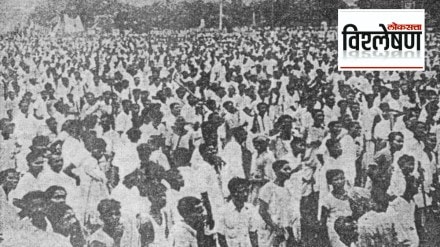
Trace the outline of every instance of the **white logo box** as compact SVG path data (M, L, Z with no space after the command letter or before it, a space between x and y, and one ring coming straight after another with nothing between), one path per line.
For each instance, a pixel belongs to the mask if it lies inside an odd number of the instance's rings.
M370 71L374 70L385 71L425 71L425 13L424 9L338 9L338 69L342 71ZM343 31L347 24L354 24L357 28L357 32L375 32L375 34L359 34L359 50L349 48L350 37L354 37L358 34L346 34L346 50L343 49L344 43L344 38ZM388 37L390 42L389 49L385 51L385 40L382 45L376 41L376 46L377 50L373 50L373 39L378 36L383 37ZM391 45L394 36L394 44L399 44L398 40L400 35L395 33L391 35L394 32L410 32L413 34L402 34L401 37L403 46L401 51L397 45L393 47ZM411 36L416 40L419 35L419 43L420 50L415 46L411 48ZM354 28L345 28L346 32L353 32ZM356 47L356 38L351 40L354 48ZM372 49L367 51L361 46L363 40L364 47ZM408 45L409 49L404 45L406 41ZM379 25L384 24L384 28ZM409 40L407 42L404 36Z

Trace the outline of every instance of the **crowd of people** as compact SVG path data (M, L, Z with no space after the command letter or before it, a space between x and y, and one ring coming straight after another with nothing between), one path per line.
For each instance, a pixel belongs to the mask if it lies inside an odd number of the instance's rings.
M337 43L333 30L299 27L239 31L224 33L192 31L181 34L173 32L158 32L147 34L111 34L47 37L30 32L5 35L0 42L0 187L0 246L134 246L178 247L359 246L439 246L440 217L438 207L440 198L439 167L440 114L439 89L440 71L439 34L427 34L426 72L370 71L340 72L337 68Z

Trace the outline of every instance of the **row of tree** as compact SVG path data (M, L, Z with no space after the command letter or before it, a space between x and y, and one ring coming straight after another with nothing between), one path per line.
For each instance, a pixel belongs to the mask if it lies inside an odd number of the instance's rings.
M196 0L172 2L168 1L157 2L150 6L138 7L120 3L116 0L47 0L45 4L37 8L33 16L34 21L45 26L54 25L49 22L58 14L66 13L73 17L79 14L86 27L92 27L99 16L108 16L114 20L112 27L123 29L132 29L138 32L145 32L154 28L183 29L199 27L201 18L205 20L206 27L219 27L219 2ZM242 0L223 1L224 25L228 27L243 26L248 26L254 23L261 26L284 26L307 25L316 25L325 20L331 25L337 22L337 9L348 8L347 4L342 0L255 0L249 5L244 5ZM361 8L402 8L405 0L390 0L386 1L372 0L358 0L357 5ZM425 7L430 19L435 20L440 20L440 0L418 0L416 7Z

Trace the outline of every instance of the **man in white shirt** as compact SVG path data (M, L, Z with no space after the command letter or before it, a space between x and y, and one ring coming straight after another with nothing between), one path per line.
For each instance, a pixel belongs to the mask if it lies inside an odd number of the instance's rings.
M249 182L245 179L235 177L228 182L228 187L232 200L223 207L220 212L220 219L217 223L217 231L219 235L219 242L221 247L243 246L244 247L254 247L258 246L258 242L257 229L261 221L261 220L256 207L249 203L247 203L249 192Z
M41 174L43 170L44 160L42 152L30 152L26 157L27 163L29 168L28 170L19 181L15 190L11 191L9 198L16 199L20 199L26 194L31 191L41 190L43 183Z
M171 228L169 240L169 246L174 247L198 247L197 238L197 232L203 231L204 225L204 208L200 199L193 197L185 197L180 199L177 207L179 212L183 219L182 221L177 223Z

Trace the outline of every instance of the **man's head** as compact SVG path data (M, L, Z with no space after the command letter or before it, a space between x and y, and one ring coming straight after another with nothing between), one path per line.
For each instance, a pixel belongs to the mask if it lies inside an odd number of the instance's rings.
M77 219L73 210L70 206L63 204L56 204L51 207L51 212L48 216L48 218L52 224L54 232L59 233L65 236L73 235L73 233L77 230L80 225L78 219Z
M355 121L353 121L348 124L348 133L354 138L361 136L361 133L362 129L359 122Z
M29 102L26 100L22 100L21 102L20 100L19 106L20 110L23 114L27 114L29 109Z
M260 115L262 115L266 113L268 109L268 105L266 103L262 102L261 102L257 104L257 109Z
M292 151L294 155L303 154L305 153L306 149L306 143L304 139L302 138L297 137L293 137L293 138L290 144Z
M405 154L400 157L397 162L402 172L405 177L409 176L414 170L415 166L415 160L413 156L407 155Z
M359 235L357 231L357 225L355 220L350 216L346 217L342 216L337 218L334 224L334 228L336 232L339 236L339 238L346 246L350 246L352 242L353 243L356 243Z
M172 115L176 117L180 116L182 107L181 106L179 103L171 103L170 106L170 110Z
M180 147L173 151L172 157L173 159L173 166L177 168L180 167L186 166L190 166L191 157L191 153L189 149L183 148Z
M52 185L54 186L49 187L45 192L47 201L51 203L58 204L65 204L67 195L66 189L60 186Z
M389 142L390 146L390 149L394 151L400 151L403 147L404 141L404 137L402 133L400 132L391 132L388 137Z
M258 136L253 139L253 144L255 149L260 153L266 151L269 144L269 139L267 137L263 136Z
M231 130L232 136L234 137L237 142L241 144L245 142L247 139L248 134L246 130L242 127L237 127L232 129Z
M132 104L130 100L123 100L122 103L122 107L124 112L128 113L129 112L131 108L131 104Z
M179 213L182 217L185 222L194 229L197 230L203 230L206 217L205 214L205 210L204 208L201 200L197 198L193 197L185 197L179 200L177 208Z
M0 184L5 190L6 191L10 191L16 188L20 177L18 172L14 169L10 168L11 169L7 169L0 172Z
M86 101L89 105L91 105L95 103L95 98L94 94L89 92L90 93L86 93L85 97Z
M91 137L93 138L85 144L87 144L86 146L87 150L91 153L94 158L98 160L102 158L106 150L106 143L103 139L99 138L95 138Z
M38 174L43 170L43 166L44 162L45 162L44 157L42 152L34 151L36 152L32 152L27 155L26 158L29 168L29 172L31 172L33 174Z
M46 216L47 203L45 193L41 191L31 191L24 195L22 199L14 202L14 205L21 209L20 215L23 217L28 217L32 219L44 220L45 214ZM43 224L45 223L39 222L32 222L35 223L39 223Z
M129 140L133 143L137 143L141 137L141 131L137 128L132 128L127 131L127 136Z
M161 209L165 207L166 203L166 188L163 184L159 183L155 183L150 186L149 190L147 190L147 196L152 205L151 206L152 208Z
M328 184L332 185L334 189L337 188L343 188L343 187L345 184L345 176L343 171L339 169L331 169L326 172L326 179Z
M199 151L201 155L204 159L205 160L212 160L215 155L216 157L216 155L218 151L217 147L213 146L215 145L211 145L204 143L199 146Z
M329 139L328 141L327 139L326 146L327 148L330 156L336 159L337 158L341 155L342 155L342 150L341 145L339 141L340 140L334 139Z
M316 125L320 125L324 123L324 114L322 110L318 109L317 109L313 111L312 114L314 121L314 122Z
M165 175L165 180L170 184L171 188L177 191L181 191L180 190L185 184L185 182L180 172L177 168L173 168L169 170L168 170Z
M51 130L52 132L56 132L57 130L57 122L55 118L51 117L52 118L48 118L46 121L46 123L50 131Z
M337 121L333 121L328 124L329 132L334 136L338 136L341 132L342 126L341 122Z
M243 203L247 202L249 194L249 187L250 185L248 180L246 179L241 178L237 177L235 177L230 180L228 184L228 188L230 192L230 194L234 202L239 203Z
M226 111L230 113L234 113L235 112L235 108L232 102L233 101L227 101L223 103L223 106Z
M426 138L428 132L428 128L426 123L418 121L418 122L415 123L414 128L414 137L420 140L422 140Z
M272 165L272 167L278 180L285 181L290 178L292 169L291 168L288 161L284 160L277 160L279 161L275 161Z
M97 209L100 215L100 219L104 222L104 227L113 228L114 228L120 224L120 220L121 214L120 209L121 211L121 206L120 202L113 199L105 199L100 201L97 207Z
M430 151L434 151L437 145L437 137L435 133L428 133L426 139L424 140L425 148Z
M10 119L4 118L0 120L0 130L2 134L10 135L14 133L15 127L15 123L13 123Z
M63 161L63 157L59 155L50 155L48 163L52 170L57 173L61 172L62 169L64 164Z

